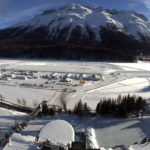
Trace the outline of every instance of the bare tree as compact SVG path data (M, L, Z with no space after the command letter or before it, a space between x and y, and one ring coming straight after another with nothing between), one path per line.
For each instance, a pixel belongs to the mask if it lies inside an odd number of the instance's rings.
M25 106L26 106L27 102L25 99L22 99L22 105Z
M17 102L20 106L21 105L21 101L18 97Z
M0 101L2 101L6 98L4 97L3 97L0 93Z
M64 111L67 112L67 106L66 99L67 93L66 92L62 92L60 95L60 102L62 106Z
M3 97L0 93L0 101L2 101Z
M36 100L33 100L33 106L36 107L37 107L38 103Z

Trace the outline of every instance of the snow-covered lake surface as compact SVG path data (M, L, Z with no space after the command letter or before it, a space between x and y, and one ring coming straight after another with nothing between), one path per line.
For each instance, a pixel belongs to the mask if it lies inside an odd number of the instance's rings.
M83 62L65 61L44 61L34 60L36 61L30 60L0 60L0 69L7 69L24 70L28 70L45 71L49 71L58 72L56 71L63 72L75 72L88 73L99 72L97 73L105 72L109 71L108 72L116 70L119 67L117 66L112 67L113 65L107 63L89 62Z

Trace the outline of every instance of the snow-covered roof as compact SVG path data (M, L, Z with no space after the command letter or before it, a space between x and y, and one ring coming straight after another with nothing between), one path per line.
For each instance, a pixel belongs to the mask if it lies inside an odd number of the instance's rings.
M73 128L72 125L67 122L63 120L52 120L54 121L50 121L48 124L47 123L41 131L39 135L40 141L43 141L48 140L53 144L65 145L70 144L74 141L75 133Z

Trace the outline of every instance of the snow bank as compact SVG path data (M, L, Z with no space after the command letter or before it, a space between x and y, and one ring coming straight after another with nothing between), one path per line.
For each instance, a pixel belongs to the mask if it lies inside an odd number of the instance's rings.
M35 140L35 137L31 136L23 136L19 133L14 133L11 138L12 141L15 141L21 143L28 143L26 144L31 143Z
M75 135L73 127L67 122L63 120L54 120L45 125L43 129L41 131L39 135L40 139L40 141L43 141L48 140L52 143L54 144L65 145L65 146L72 143L74 141Z
M101 147L100 150L107 150L103 147Z
M99 148L96 138L95 130L93 128L89 128L87 129L86 130L86 143L87 149L98 149Z
M144 143L146 144L137 145L133 145L129 147L129 150L150 150L150 143Z

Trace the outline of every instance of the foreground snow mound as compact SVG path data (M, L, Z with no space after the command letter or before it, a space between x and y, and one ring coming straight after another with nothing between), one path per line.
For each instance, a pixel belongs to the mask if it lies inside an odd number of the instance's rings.
M99 149L99 148L96 138L95 130L93 128L89 128L87 129L86 130L86 143L87 149Z
M30 136L22 136L22 135L18 133L14 133L12 136L11 140L14 141L21 143L26 143L26 144L34 142L35 138L36 137Z
M41 131L39 135L40 138L40 142L41 141L49 140L52 144L65 145L65 146L72 143L74 140L75 135L73 127L67 122L63 120L54 120L45 125L43 129Z

